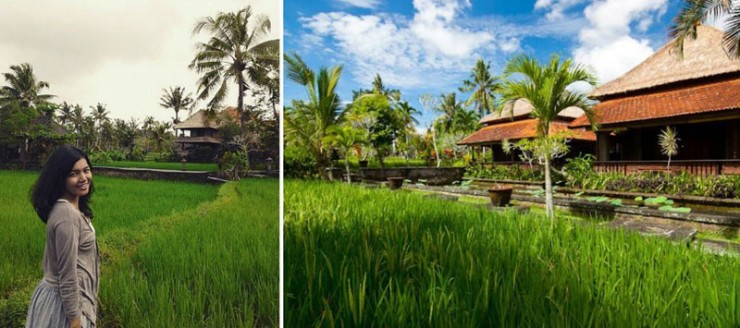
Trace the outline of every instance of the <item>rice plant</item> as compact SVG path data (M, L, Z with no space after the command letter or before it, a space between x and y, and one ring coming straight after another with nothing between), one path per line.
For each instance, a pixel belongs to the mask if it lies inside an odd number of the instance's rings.
M102 263L100 298L102 308L98 327L184 327L201 326L224 327L278 326L278 185L276 180L246 181L220 186L175 182L112 178L96 175L93 207ZM0 232L5 236L0 243L0 327L22 327L31 293L43 274L40 266L45 240L45 226L35 215L27 199L27 193L38 173L0 171L0 184L13 188L0 188Z
M424 326L444 327L519 326L567 327L574 326L728 327L740 325L740 263L737 258L712 255L685 245L622 231L608 230L589 223L560 220L553 225L540 214L492 213L483 208L426 198L422 195L317 182L287 181L285 187L285 326L290 327L319 326L375 326L379 327Z

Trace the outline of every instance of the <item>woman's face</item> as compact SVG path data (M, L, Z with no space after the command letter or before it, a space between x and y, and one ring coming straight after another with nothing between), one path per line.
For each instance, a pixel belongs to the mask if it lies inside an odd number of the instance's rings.
M66 179L64 196L68 199L74 199L85 196L89 193L89 189L92 182L92 174L91 169L86 160L83 158L76 162Z

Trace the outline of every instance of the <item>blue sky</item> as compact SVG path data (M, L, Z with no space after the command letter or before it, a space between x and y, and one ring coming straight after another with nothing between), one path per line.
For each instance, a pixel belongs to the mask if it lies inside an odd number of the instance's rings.
M343 101L351 101L352 89L369 88L376 73L380 74L387 87L401 90L403 98L420 110L419 97L423 94L438 95L455 91L460 99L467 99L469 95L460 93L457 89L468 76L478 58L490 61L494 74L500 74L506 62L515 55L525 53L546 62L553 52L591 66L602 83L618 77L645 59L665 44L668 29L682 2L675 0L534 0L529 1L435 0L394 1L388 0L322 0L316 1L284 0L284 50L288 55L296 51L315 70L322 66L343 65L344 69L339 87L339 94ZM286 106L294 99L306 99L305 89L286 79L284 85L284 97ZM420 120L429 123L432 114L428 114Z

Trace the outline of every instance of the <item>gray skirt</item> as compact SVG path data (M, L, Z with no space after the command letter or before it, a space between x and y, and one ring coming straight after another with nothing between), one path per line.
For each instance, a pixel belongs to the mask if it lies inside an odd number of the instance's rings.
M62 304L61 296L58 289L42 279L36 288L34 292L30 303L26 321L26 328L56 328L60 327L69 328L69 323L66 317ZM91 322L83 315L81 319L81 326L84 328L94 328L95 324Z

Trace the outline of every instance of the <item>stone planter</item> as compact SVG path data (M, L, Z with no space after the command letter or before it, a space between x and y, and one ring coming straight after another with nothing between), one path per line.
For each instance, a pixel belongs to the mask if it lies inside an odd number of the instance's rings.
M388 177L387 179L389 188L392 190L400 189L403 184L404 180L404 177Z
M494 186L488 189L488 193L491 200L492 206L505 206L509 204L513 190L513 187L508 185L497 185L499 186Z

